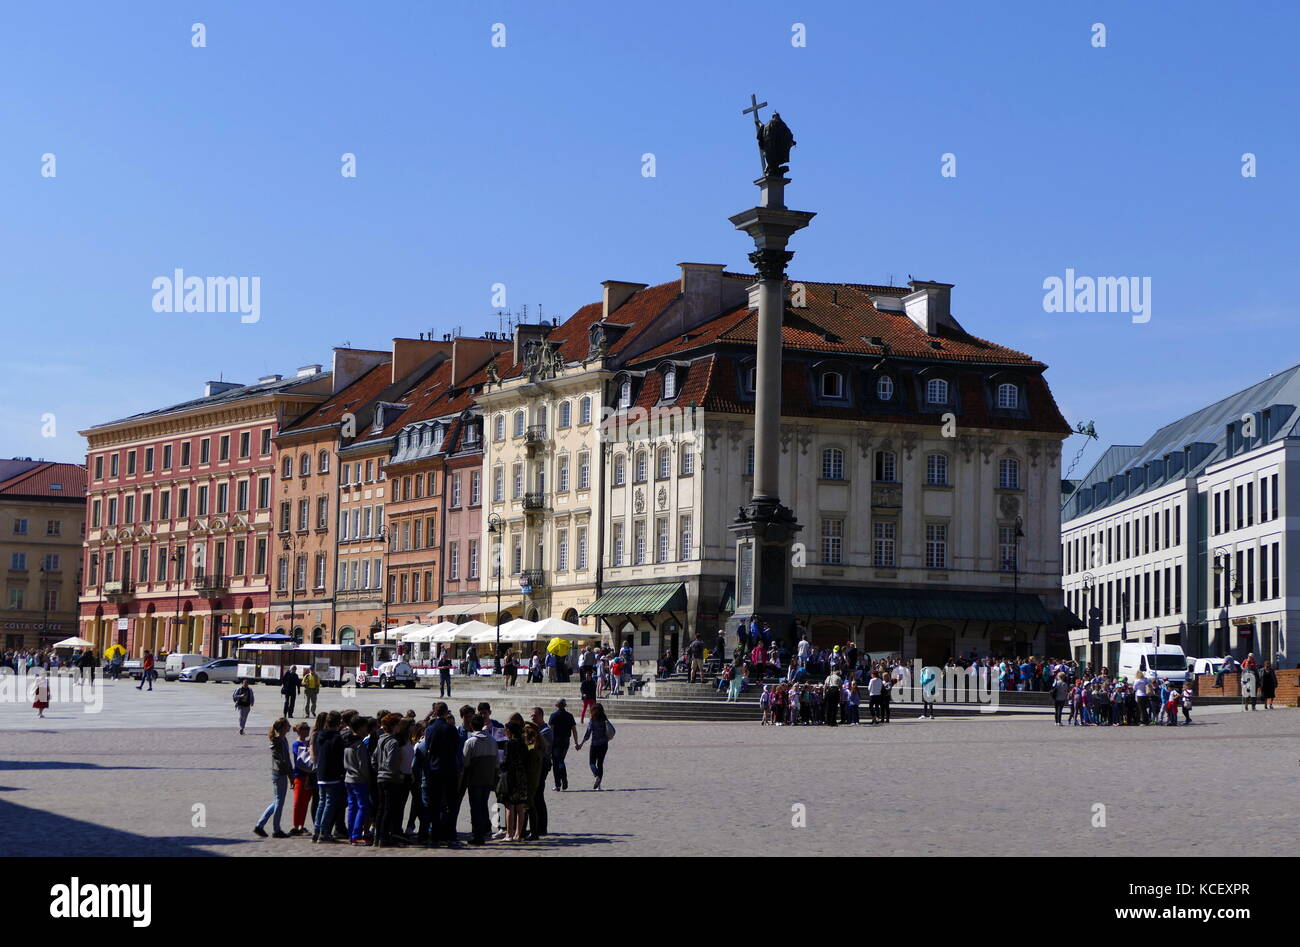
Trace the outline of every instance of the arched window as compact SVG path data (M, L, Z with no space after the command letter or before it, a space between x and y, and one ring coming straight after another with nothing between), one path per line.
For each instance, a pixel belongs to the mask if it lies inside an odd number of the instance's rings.
M948 459L946 455L941 453L932 453L927 456L927 485L948 485Z
M579 424L590 424L592 420L592 404L590 396L584 396L580 401Z
M525 412L522 410L517 410L514 415L513 426L513 437L523 437L525 432L526 422Z
M875 464L874 479L879 482L896 482L896 456L894 452L889 450L878 450L875 455Z
M657 479L667 479L671 473L671 451L666 447L661 447L657 453Z
M997 391L997 407L1000 409L1015 409L1019 407L1019 390L1016 385L1009 383L1003 383L998 386Z
M834 371L826 371L821 374L821 393L824 398L844 398L844 377L841 373Z
M329 452L325 450L321 450L318 455L318 473L328 473L330 466Z
M670 368L663 373L663 399L670 399L674 398L676 394L676 383L677 381L675 369Z
M571 402L567 401L562 401L559 408L558 423L558 427L562 429L571 427Z
M946 380L938 378L934 378L927 381L926 392L926 399L928 404L939 405L945 405L949 403L949 385Z
M748 391L752 393L756 391L757 382L756 381L756 366L750 366L746 372L746 382Z
M282 477L286 479L291 478L293 473L293 459L291 455L287 455L283 458L282 465Z
M883 375L878 378L876 385L876 391L878 399L882 401L888 401L892 400L894 392L894 383L892 378L887 375Z
M1019 470L1019 461L1013 458L1005 458L999 461L999 488L1004 489L1020 489Z
M504 440L504 430L505 420L503 414L497 414L494 420L494 440L499 441Z
M537 407L536 416L536 424L545 431L548 425L548 410L545 404Z
M624 454L617 454L614 460L613 482L615 486L621 486L625 484L626 480L626 460Z
M639 483L645 482L647 478L647 456L645 451L638 451L635 456L634 465L634 482Z
M300 454L300 461L299 468L301 476L309 476L311 471L311 458L309 453Z
M821 477L825 480L844 480L844 450L837 448L827 448L822 451L822 460Z
M619 386L618 407L623 408L629 407L631 403L631 397L632 385L630 379L625 378L621 381Z

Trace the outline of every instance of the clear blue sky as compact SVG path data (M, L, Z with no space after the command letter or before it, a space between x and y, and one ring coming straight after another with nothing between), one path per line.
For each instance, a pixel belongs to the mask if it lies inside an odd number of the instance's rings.
M600 280L668 281L681 260L744 266L748 241L725 218L753 204L757 159L744 107L752 90L781 111L796 133L790 205L819 215L795 241L794 278L876 282L914 277L955 283L953 310L970 332L1029 352L1050 365L1049 380L1069 421L1095 419L1104 442L1141 442L1155 426L1300 360L1295 284L1300 156L1294 52L1300 19L1295 3L794 3L282 2L97 2L0 6L0 269L6 337L0 360L0 453L70 460L84 456L79 428L196 395L207 378L243 381L327 359L334 344L381 347L394 335L496 328L489 288L505 282L510 306L562 316L598 296ZM261 277L262 321L243 326L234 315L153 313L150 281L179 267L191 274ZM1153 320L1137 326L1125 315L1045 314L1042 280L1069 267L1084 275L1152 277ZM1240 176L1242 153L1258 155L1258 178ZM357 154L358 177L339 175L342 153ZM206 24L207 48L191 47L191 23ZM57 155L57 178L40 177L41 155ZM957 155L957 178L939 176L944 152ZM1091 47L1092 23L1107 25L1107 48ZM42 413L56 414L58 437L41 437ZM806 24L807 48L790 45L792 23ZM506 24L506 48L490 46L492 23ZM643 153L656 155L657 177L641 176Z

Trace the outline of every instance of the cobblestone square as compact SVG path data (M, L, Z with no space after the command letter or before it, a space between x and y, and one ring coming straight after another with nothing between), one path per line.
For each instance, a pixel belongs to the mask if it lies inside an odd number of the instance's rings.
M1134 855L1149 841L1184 855L1290 855L1289 828L1296 824L1300 713L1285 709L1245 713L1234 707L1195 710L1191 728L1058 728L1043 716L900 719L886 727L768 728L753 724L622 722L608 758L605 790L591 792L584 759L570 759L571 792L548 795L552 836L537 844L491 844L484 851L366 850L255 838L250 828L270 797L265 728L280 705L277 694L263 687L246 736L237 734L228 685L159 684L153 694L122 681L106 686L102 713L86 714L73 705L55 705L42 722L25 703L0 703L0 855L322 855L330 857L484 857L557 853L587 855L703 855L772 852L795 855ZM432 697L425 692L360 691L349 704L369 714L382 706L424 714ZM336 706L339 694L326 690L321 708ZM1096 804L1104 805L1105 827L1094 827Z

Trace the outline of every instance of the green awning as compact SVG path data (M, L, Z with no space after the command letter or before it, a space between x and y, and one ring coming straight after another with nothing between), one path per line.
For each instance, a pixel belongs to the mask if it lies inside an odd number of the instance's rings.
M583 610L582 615L631 615L654 614L666 611L684 611L688 603L684 583L655 583L624 586L611 589L603 594L592 604Z
M794 610L797 615L824 616L864 616L870 618L893 618L948 621L996 621L1000 622L1049 623L1052 617L1037 596L1021 593L960 591L940 589L889 589L854 586L826 586L794 585Z

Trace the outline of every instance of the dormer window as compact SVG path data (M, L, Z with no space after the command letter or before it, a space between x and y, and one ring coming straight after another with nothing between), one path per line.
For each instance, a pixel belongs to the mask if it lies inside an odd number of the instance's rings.
M834 371L826 371L821 374L821 396L827 398L841 399L845 397L844 390L844 377L841 373Z
M1009 383L998 384L997 393L997 407L1000 409L1009 409L1013 410L1019 408L1019 390L1016 385Z
M891 376L883 375L878 378L876 385L876 390L877 398L881 401L891 401L894 394L894 383Z
M465 443L468 445L476 444L478 439L478 434L477 425L471 423L466 425L465 430Z
M933 378L928 381L926 387L926 399L928 404L935 405L947 405L950 401L950 385L945 379Z
M631 406L632 390L631 380L626 378L621 381L619 387L618 408L627 408Z
M675 397L677 389L676 369L669 368L663 372L663 399L667 400Z
M434 429L433 440L433 447L435 451L441 451L444 439L444 428L440 425Z

